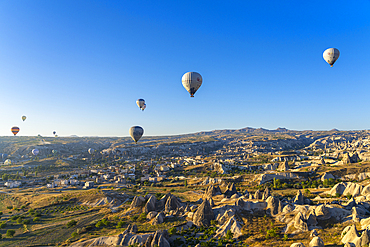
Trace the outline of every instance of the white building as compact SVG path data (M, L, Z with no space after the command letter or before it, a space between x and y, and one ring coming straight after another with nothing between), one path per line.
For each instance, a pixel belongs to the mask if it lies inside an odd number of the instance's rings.
M15 188L20 186L21 184L21 182L19 181L8 181L10 182L5 182L5 183L4 185L9 188Z

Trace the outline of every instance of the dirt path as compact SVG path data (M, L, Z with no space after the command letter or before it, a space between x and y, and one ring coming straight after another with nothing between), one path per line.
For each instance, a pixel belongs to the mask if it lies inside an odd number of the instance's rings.
M54 223L38 225L34 225L30 230L31 231L35 231L50 227L55 226L68 224L67 223L72 220L70 217L69 219L60 221ZM97 216L95 215L99 214L99 211L92 214L89 214L82 216L74 218L72 218L77 221L82 220L88 217ZM73 216L72 214L71 216Z

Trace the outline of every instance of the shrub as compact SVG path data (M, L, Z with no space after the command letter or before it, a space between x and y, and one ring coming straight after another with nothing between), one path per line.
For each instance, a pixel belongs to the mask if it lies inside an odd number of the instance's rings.
M98 221L100 222L97 222L95 226L98 228L102 227L103 225L104 227L104 223L102 221Z
M267 239L274 238L278 236L277 230L279 229L275 228L274 229L268 230L267 230L265 238Z
M286 234L284 234L283 241L287 241L288 239L288 235Z
M73 220L72 220L67 223L67 227L70 228L76 225L77 223L77 221Z
M138 218L138 221L146 221L146 213L141 213Z
M20 224L21 224L23 220L20 216L17 220L17 223Z
M118 223L116 227L117 229L122 228L123 228L126 223L125 221L122 221L118 222Z
M27 225L31 224L30 223L30 220L28 219L24 220L23 220L22 224Z
M35 222L39 221L41 219L38 217L36 217L32 220Z
M15 221L20 217L15 215L11 217L11 221Z
M73 232L71 235L72 238L74 238L78 236L78 233L77 232Z
M169 229L168 232L170 235L173 235L177 233L177 231L175 227L173 227Z
M7 223L5 222L1 222L0 225L0 229L4 229L7 225Z
M13 206L7 206L7 209L13 209Z
M12 230L8 229L6 233L6 236L9 237L13 237L15 233L15 230Z
M102 219L101 221L105 226L109 226L110 224L110 222L106 219Z
M225 236L226 239L232 239L233 237L233 232L232 234L231 230L228 230Z

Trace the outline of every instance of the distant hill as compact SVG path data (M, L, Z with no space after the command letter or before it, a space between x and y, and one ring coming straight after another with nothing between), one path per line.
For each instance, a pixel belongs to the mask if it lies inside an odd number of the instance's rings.
M233 130L228 129L222 130L218 130L208 131L198 132L194 134L197 135L218 135L237 134L250 133L259 134L278 133L282 133L297 132L295 131L289 130L285 128L280 128L280 127L275 130L270 130L262 128L255 128L247 127L245 128Z

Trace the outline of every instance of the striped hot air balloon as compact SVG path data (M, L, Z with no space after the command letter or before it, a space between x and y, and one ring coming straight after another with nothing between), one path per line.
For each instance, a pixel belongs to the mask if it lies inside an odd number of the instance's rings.
M14 136L20 131L19 127L14 126L14 127L11 128L11 132L15 135Z

